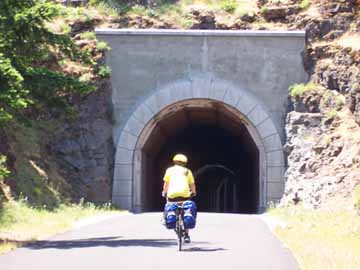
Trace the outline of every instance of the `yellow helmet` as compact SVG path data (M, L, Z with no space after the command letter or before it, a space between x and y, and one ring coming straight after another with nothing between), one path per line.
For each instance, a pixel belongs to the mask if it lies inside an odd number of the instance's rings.
M176 154L173 158L174 163L175 161L184 163L185 164L186 164L188 160L186 156L182 154Z

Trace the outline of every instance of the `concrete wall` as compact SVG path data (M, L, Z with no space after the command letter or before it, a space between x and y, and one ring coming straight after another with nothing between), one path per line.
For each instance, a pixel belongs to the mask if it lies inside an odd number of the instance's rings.
M246 118L259 137L259 147L263 148L264 161L260 165L264 171L260 180L264 187L260 196L264 198L260 207L264 207L269 200L278 200L282 195L284 184L283 176L284 162L281 143L284 139L284 124L287 108L288 87L292 84L306 81L307 77L303 68L301 54L305 47L305 32L223 31L132 30L96 30L98 37L108 43L112 49L107 55L106 61L112 70L111 80L113 89L112 97L114 116L114 143L118 145L115 160L115 172L113 194L113 202L124 208L135 208L139 205L141 185L141 177L138 171L141 164L137 163L136 153L137 149L135 145L151 119L165 107L180 101L178 95L171 95L177 88L177 84L190 85L191 97L210 98L212 90L219 91L225 86L232 89L220 97L218 91L213 99L234 107ZM159 108L151 108L151 99L164 104ZM274 138L277 143L270 143ZM133 131L129 133L129 126ZM263 130L265 126L270 128ZM272 130L276 130L275 135Z
M240 88L249 90L261 99L271 113L273 119L283 139L284 134L283 130L287 104L288 87L292 84L306 81L307 77L303 67L301 54L305 46L305 33L300 31L294 32L240 31L198 31L142 30L97 30L98 37L110 44L111 50L107 55L107 63L112 69L113 100L115 121L114 138L116 142L122 126L135 108L147 95L169 83L186 78L190 78L202 74L207 74L223 80L231 82Z

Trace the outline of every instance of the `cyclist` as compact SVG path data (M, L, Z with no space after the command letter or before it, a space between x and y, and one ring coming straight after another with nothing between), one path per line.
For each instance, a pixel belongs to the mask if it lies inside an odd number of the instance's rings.
M196 190L195 181L191 170L185 167L188 161L187 157L182 154L176 154L173 158L174 165L168 168L163 179L164 181L162 196L167 198L168 202L176 202L189 200L188 199L193 196L196 196ZM190 243L189 229L186 229L185 232L184 240L186 243Z

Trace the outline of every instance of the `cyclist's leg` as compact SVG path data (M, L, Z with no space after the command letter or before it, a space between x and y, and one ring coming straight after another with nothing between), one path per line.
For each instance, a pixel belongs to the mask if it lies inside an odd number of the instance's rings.
M189 234L189 229L185 229L185 233L184 240L185 243L190 243L191 241Z

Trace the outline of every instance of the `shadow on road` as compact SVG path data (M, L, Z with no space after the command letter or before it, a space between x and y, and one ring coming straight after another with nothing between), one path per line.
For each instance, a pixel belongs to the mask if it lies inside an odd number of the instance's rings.
M188 248L184 247L183 252L211 252L220 251L224 251L227 249L219 248L208 248L196 247Z
M176 245L176 241L172 239L119 239L122 237L104 237L100 238L79 239L75 240L61 240L57 241L52 240L48 241L38 241L35 243L26 246L31 249L62 249L81 248L98 247L102 246L107 247L127 247L131 246L154 247L165 247L172 246Z
M34 243L28 244L26 248L39 250L44 249L63 249L82 248L101 247L99 246L108 247L150 247L163 248L177 245L176 239L123 239L119 236L114 237L110 237L92 238L85 239L67 240L60 240L38 241ZM184 251L191 252L208 252L224 250L225 249L219 248L192 247L187 249L184 249ZM207 242L194 242L193 245L200 244L210 244Z

